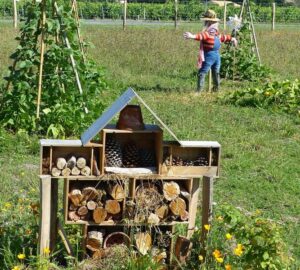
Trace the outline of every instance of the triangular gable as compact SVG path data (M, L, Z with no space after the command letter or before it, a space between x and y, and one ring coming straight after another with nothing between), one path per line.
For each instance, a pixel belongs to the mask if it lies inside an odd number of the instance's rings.
M135 98L137 98L155 118L169 133L176 141L180 142L176 136L168 127L155 113L145 102L132 88L128 88L102 115L81 135L81 140L83 145L87 144L112 120L114 116L120 112L127 104Z

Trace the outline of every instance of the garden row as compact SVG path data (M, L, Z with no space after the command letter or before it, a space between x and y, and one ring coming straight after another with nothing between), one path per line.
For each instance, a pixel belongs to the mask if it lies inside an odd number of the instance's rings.
M161 4L135 3L128 3L127 17L131 19L163 20L174 20L174 4L172 3ZM118 3L84 2L79 2L79 15L85 19L103 18L112 19L118 19L122 18L123 12L123 5ZM186 4L178 4L178 17L182 20L198 20L205 10L205 4L186 3ZM300 8L286 6L288 7L277 7L276 12L276 22L293 23L300 22ZM272 9L271 5L267 7L253 5L252 8L254 21L259 22L272 22ZM12 1L4 0L0 0L0 17L12 17L13 11ZM26 7L27 1L23 1L18 3L19 12L21 16L26 16ZM239 14L240 8L229 5L227 8L227 15L232 16L235 14ZM214 6L212 7L218 14L221 19L223 15L223 7Z

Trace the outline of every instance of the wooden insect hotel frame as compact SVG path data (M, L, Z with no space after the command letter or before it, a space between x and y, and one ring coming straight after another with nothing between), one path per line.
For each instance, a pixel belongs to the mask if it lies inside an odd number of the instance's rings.
M64 223L81 225L83 229L83 248L86 255L95 257L111 245L120 243L133 246L142 254L146 254L152 247L161 250L158 254L167 264L171 263L174 254L180 262L185 260L186 255L195 226L197 209L201 207L202 217L202 240L206 237L203 225L210 223L212 199L212 188L213 178L220 176L220 143L208 141L179 141L175 135L130 87L82 135L80 140L41 140L40 187L41 210L39 243L41 256L45 248L49 248L53 252L58 232L62 238L68 252L72 256L72 249L57 217L58 205L58 184L61 179L64 183L63 201L64 205ZM161 125L145 125L141 128L136 129L122 129L117 125L109 125L113 117L124 109L133 98L137 98L154 116ZM173 237L176 224L185 224L187 229L187 236ZM163 127L174 137L175 141L163 141ZM198 204L201 189L202 191L202 206ZM94 140L97 134L100 139Z

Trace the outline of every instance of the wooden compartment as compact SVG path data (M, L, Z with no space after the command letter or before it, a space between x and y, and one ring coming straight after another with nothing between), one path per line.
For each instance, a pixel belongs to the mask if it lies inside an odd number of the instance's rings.
M72 178L81 178L100 176L103 170L101 166L102 166L102 145L98 144L91 144L85 147L79 146L41 146L41 155L40 174L49 174L56 178L63 178L67 177ZM78 163L79 160L84 162Z
M193 182L193 178L180 178L176 179L168 178L153 178L143 179L135 178L130 186L129 195L131 197L126 200L125 219L129 224L147 224L158 225L165 224L188 223L189 219L191 196Z
M170 263L171 261L173 250L174 227L169 225L155 226L122 226L118 225L114 226L97 226L89 225L84 228L83 246L87 256L99 259L105 257L113 243L117 244L122 244L129 247L129 251L133 252L136 251L138 255L151 254L152 258L163 264Z
M126 195L126 191L125 182L121 180L92 180L88 179L84 180L65 179L64 207L65 223L68 224L86 224L109 225L114 225L122 222Z
M219 144L215 142L205 142L197 141L194 146L186 147L181 146L176 142L164 142L163 149L163 162L161 171L162 175L175 176L181 176L200 177L204 175L209 175L218 177L220 169L220 157L221 149Z
M159 174L162 158L162 131L157 125L146 125L144 130L133 131L116 129L114 125L111 125L102 130L101 133L102 142L104 146L103 153L104 159L102 165L105 169L105 172L114 172L111 168L130 168L129 170L123 170L123 173L130 173L131 168L147 168L149 173L155 174ZM122 173L122 170L114 170L118 173ZM139 173L136 169L134 172Z

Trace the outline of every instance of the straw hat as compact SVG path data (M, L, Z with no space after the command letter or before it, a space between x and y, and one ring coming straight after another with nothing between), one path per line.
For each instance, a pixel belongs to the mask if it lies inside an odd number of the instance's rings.
M211 10L207 10L204 14L202 18L200 19L203 21L208 21L217 22L221 20L217 18L217 15L215 11Z

